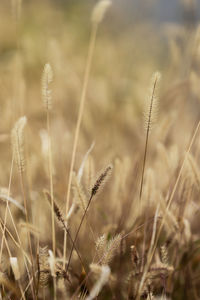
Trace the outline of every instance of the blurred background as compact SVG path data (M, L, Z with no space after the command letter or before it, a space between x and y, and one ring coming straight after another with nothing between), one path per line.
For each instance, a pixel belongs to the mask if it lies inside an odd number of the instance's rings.
M102 194L94 206L91 223L97 237L104 232L105 226L119 224L124 217L126 230L138 217L137 205L142 166L145 137L143 112L150 95L149 88L152 75L157 70L161 72L162 76L159 92L159 111L157 121L158 125L153 128L148 147L148 156L144 181L147 187L147 196L151 188L159 191L158 195L167 199L190 138L200 116L200 0L113 0L112 5L106 13L104 20L99 25L78 143L74 171L78 171L85 155L95 140L95 145L89 157L81 183L87 193L98 171L109 163L113 163L115 172L107 192ZM16 121L22 116L27 116L27 125L25 129L25 170L24 181L33 224L40 229L40 241L42 245L51 245L50 218L50 211L42 193L43 189L49 189L48 154L48 137L46 121L46 112L42 101L41 80L45 64L50 63L54 76L50 87L52 91L52 109L50 113L50 122L52 146L53 180L55 197L64 207L75 131L92 25L91 14L97 1L87 0L0 0L0 149L1 165L0 180L2 189L8 186L12 158L11 131ZM19 203L24 205L16 165L13 171L13 178L9 191ZM194 209L188 209L188 216L193 232L199 234L199 225L194 216ZM58 254L62 253L63 232L57 227ZM83 239L81 246L86 253L87 261L91 261L89 244ZM13 213L17 222L24 218L14 206ZM182 202L185 186L181 184L180 195L176 203ZM198 138L194 148L195 159L199 162L198 145ZM177 282L182 286L189 278L182 279L177 272ZM186 299L184 286L179 298L172 299ZM178 220L179 205L173 205ZM195 261L196 276L200 274ZM157 206L157 199L153 194L152 198ZM199 206L195 206L195 213L199 213ZM88 230L84 231L83 237L88 235ZM74 200L72 195L70 203ZM192 299L190 294L187 299Z
M200 2L193 0L152 0L146 1L114 0L102 23L99 27L93 61L81 131L76 163L77 169L84 155L94 139L96 143L94 154L98 162L102 165L116 156L137 154L143 142L143 112L144 102L147 97L150 79L155 70L160 70L163 76L161 87L159 120L162 127L166 119L173 123L170 138L165 142L171 145L176 138L175 134L182 130L179 120L184 115L188 133L193 129L194 121L200 115L199 102L199 48L199 40L200 36L198 24L200 15ZM0 102L1 106L0 133L2 163L6 172L0 174L3 186L8 182L9 172L7 164L11 157L10 148L10 132L14 123L19 117L26 115L28 119L27 135L32 138L27 140L27 152L30 156L31 181L44 187L45 177L40 162L43 158L41 148L44 142L44 137L41 132L46 126L45 116L41 96L41 78L44 66L48 61L51 65L54 73L54 80L52 86L53 105L51 121L55 170L55 179L59 187L59 179L65 178L70 163L74 134L91 29L91 13L96 1L33 0L35 1L12 0L0 2ZM188 138L188 134L179 134L179 146L184 146ZM44 181L38 183L38 171ZM60 184L60 188L65 192L65 185Z

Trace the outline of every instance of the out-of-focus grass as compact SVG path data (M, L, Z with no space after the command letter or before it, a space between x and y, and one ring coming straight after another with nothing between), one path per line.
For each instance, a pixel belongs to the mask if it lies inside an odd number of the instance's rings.
M95 145L86 162L81 182L83 193L88 199L90 185L98 176L98 171L111 162L114 167L112 176L105 188L92 203L86 220L78 238L77 246L89 274L89 266L99 254L95 247L94 240L105 233L104 250L118 233L126 237L120 245L110 266L112 274L107 285L97 299L135 299L140 296L148 299L163 294L175 299L198 299L199 247L198 217L199 211L198 195L199 189L199 152L198 133L191 150L192 157L187 159L169 211L166 207L176 181L190 139L199 119L199 30L185 25L169 24L160 24L159 29L154 23L144 19L128 25L121 16L117 1L108 12L98 31L77 150L74 170L77 174L86 152L95 140ZM76 124L79 106L91 28L92 3L64 5L60 7L59 3L34 1L22 2L21 15L16 15L17 11L13 0L13 13L11 3L1 4L0 17L0 153L1 160L0 189L8 188L12 158L12 149L10 139L10 132L18 118L26 114L27 122L25 133L25 161L24 184L31 224L24 224L24 216L15 205L9 204L24 250L29 254L26 231L30 229L35 268L37 270L37 259L38 247L48 246L52 250L52 239L50 210L42 191L49 188L49 179L46 122L46 116L41 97L41 77L45 63L50 63L54 74L53 82L51 86L53 108L50 114L54 195L60 206L64 208ZM143 112L149 93L149 84L152 73L160 69L162 77L159 95L159 108L157 125L152 128L149 141L146 166L144 174L144 192L139 204L139 190L145 141ZM15 287L24 290L29 281L24 263L23 254L7 231L2 256L3 263L0 272ZM46 289L39 287L38 297L52 299L57 294L58 299L70 299L84 277L75 253L69 271L70 282L65 279L57 264L57 293L51 276L50 267L46 271L49 276ZM153 229L152 223L158 203L160 203L157 232L161 221L165 217L164 227L158 239L155 254L148 270L144 293L138 296L136 292L143 276ZM10 195L23 206L23 200L18 172L15 164L11 178ZM18 257L21 273L20 282L15 282L10 269L7 244L12 255ZM63 240L63 228L56 225L56 258L62 262ZM83 211L79 208L72 217L68 225L73 238ZM13 299L17 299L2 279L0 291L3 299L8 295ZM139 264L131 262L130 245L136 246L139 257ZM9 215L5 224L15 240L19 241ZM70 202L70 206L76 199L77 187L73 181ZM87 284L88 294L92 289L96 277L90 274ZM164 245L169 261L164 263L159 247ZM1 202L1 219L3 225L5 218L5 203ZM67 250L67 258L70 251L71 245L68 239ZM31 288L25 298L31 299ZM148 287L153 295L148 294Z

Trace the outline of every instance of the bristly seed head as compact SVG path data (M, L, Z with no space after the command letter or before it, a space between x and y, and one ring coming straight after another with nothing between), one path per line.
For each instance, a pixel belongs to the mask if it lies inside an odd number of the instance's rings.
M98 178L93 186L91 193L92 198L99 190L101 186L105 184L108 178L108 174L109 176L113 168L112 165L107 166L106 168L101 174Z
M57 216L58 221L61 221L59 222L64 223L64 218L62 213L60 209L55 200L54 198L53 203L53 207L56 218ZM47 191L45 190L43 191L45 196L51 206L51 201L52 201L50 193Z
M158 92L159 84L161 77L161 76L160 72L156 71L152 76L150 88L149 92L148 99L147 103L145 104L144 113L144 119L145 129L149 131L153 126L155 123L157 118L158 104Z
M11 138L12 142L13 150L14 157L18 166L19 172L23 172L25 167L24 150L24 128L27 122L27 119L25 115L24 117L22 117L16 122L14 127L12 131Z
M50 64L48 63L46 64L45 64L43 73L42 78L42 97L45 109L50 110L52 106L52 101L51 90L49 89L49 85L53 80L53 72Z

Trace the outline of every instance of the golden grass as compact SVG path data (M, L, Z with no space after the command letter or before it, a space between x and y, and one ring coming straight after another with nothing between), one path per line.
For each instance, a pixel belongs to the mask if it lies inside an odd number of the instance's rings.
M128 26L117 15L117 3L112 4L107 0L100 1L94 8L88 4L73 4L66 7L57 3L15 0L11 3L0 4L0 91L1 114L0 123L0 152L1 156L0 187L0 233L1 237L0 256L0 299L118 299L200 299L200 269L199 201L200 179L199 159L200 94L200 31L198 26L190 27L186 24L161 24L158 31L145 19ZM163 77L157 91L159 75L155 75L150 92L148 88L152 74L159 69ZM156 99L159 99L159 110L155 119Z

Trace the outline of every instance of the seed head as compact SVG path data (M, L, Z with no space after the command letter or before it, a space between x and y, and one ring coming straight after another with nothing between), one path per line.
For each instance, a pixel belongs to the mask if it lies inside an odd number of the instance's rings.
M53 80L53 72L50 64L48 63L46 64L45 64L43 73L42 78L42 97L44 105L44 106L47 110L51 109L52 105L52 102L51 89L49 89L49 85Z
M95 6L93 10L91 20L92 18L92 22L97 24L101 22L102 21L105 14L107 10L111 4L111 1L107 0L102 0L98 2Z

